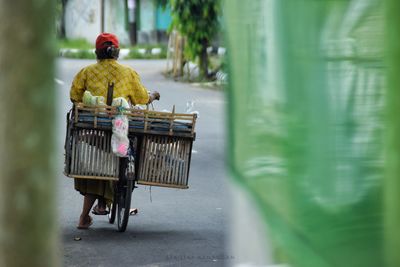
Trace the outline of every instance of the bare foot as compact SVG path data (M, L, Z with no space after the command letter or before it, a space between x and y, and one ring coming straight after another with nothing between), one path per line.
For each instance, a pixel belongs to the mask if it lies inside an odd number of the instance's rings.
M92 217L88 215L84 216L83 218L82 214L80 217L79 224L77 227L79 229L87 229L92 225L93 221Z

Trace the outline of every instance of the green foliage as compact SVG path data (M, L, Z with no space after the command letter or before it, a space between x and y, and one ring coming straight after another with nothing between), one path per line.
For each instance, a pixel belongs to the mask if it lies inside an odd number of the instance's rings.
M206 50L212 39L217 33L219 28L220 2L219 0L170 0L172 15L172 22L171 27L176 29L188 39L185 46L185 56L190 60L195 60L198 58L200 61L200 67L203 73L207 73L207 69L203 69L207 67L207 55Z
M79 49L92 49L94 48L94 44L92 44L85 39L58 39L58 48Z

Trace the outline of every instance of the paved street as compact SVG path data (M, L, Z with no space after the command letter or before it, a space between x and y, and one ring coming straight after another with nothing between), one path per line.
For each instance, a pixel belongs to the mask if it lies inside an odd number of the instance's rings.
M148 60L120 61L131 66L141 75L142 81L149 90L158 90L161 94L161 101L154 104L157 110L170 109L175 103L177 111L184 112L188 101L195 101L195 109L201 114L197 125L197 138L194 144L188 190L183 190L141 186L133 192L132 206L139 209L139 214L131 216L126 233L116 232L116 225L109 224L106 216L94 216L94 223L89 230L78 230L76 227L81 209L83 197L73 189L73 180L63 175L63 149L65 133L65 115L70 107L69 96L69 88L74 75L84 66L94 62L87 60L58 59L56 73L58 110L57 121L58 141L58 209L60 224L60 234L63 247L63 262L65 266L229 266L233 256L226 252L224 238L227 230L228 194L226 187L226 176L224 158L225 124L224 115L225 107L223 93L215 90L205 89L185 83L178 83L164 78L161 73L167 64L162 60ZM81 237L82 241L74 241L74 237Z

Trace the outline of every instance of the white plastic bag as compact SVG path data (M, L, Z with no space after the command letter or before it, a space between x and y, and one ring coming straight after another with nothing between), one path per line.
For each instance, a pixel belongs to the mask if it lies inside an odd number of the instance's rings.
M128 155L129 143L128 135L129 123L127 116L123 115L118 115L113 119L112 123L113 127L113 133L111 139L111 144L112 150L114 154L120 157L127 157Z
M85 105L89 106L104 105L105 105L105 98L102 96L94 96L89 92L91 91L85 91L83 96L82 101Z
M111 138L111 143L112 151L116 156L121 157L127 157L128 155L129 144L129 140L127 136L119 136L115 134L113 134Z
M112 102L112 106L115 106L125 108L125 109L130 108L130 106L127 100L123 97L116 97L118 98L114 98Z
M112 123L113 127L113 134L115 134L119 136L127 136L128 134L129 122L127 116L123 115L118 115L113 119Z

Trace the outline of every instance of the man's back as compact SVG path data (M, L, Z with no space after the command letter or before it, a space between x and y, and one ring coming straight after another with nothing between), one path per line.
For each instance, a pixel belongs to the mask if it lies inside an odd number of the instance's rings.
M84 68L76 75L72 84L70 96L72 101L81 102L85 89L92 93L92 95L107 97L108 83L114 83L114 92L113 97L124 97L133 104L146 104L149 100L147 91L141 83L139 76L132 68L120 64L114 59L104 59L97 62Z

